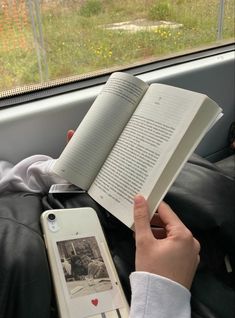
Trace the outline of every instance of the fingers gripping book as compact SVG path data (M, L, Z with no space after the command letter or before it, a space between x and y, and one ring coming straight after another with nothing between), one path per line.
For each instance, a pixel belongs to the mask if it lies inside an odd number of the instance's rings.
M157 207L187 160L208 130L222 114L222 109L212 100L207 96L203 94L171 86L157 83L149 85L136 77L126 73L118 72L112 74L86 115L54 166L54 172L74 184L87 191L91 197L116 217L129 227L133 228L133 199L136 193L141 193L147 199L149 206L150 218L154 213Z

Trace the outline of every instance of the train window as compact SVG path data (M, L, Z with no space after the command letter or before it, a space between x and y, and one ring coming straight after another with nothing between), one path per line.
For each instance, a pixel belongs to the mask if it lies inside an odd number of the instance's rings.
M0 98L32 90L64 84L114 71L145 64L194 51L234 42L234 0L198 0L145 0L16 0L0 0Z

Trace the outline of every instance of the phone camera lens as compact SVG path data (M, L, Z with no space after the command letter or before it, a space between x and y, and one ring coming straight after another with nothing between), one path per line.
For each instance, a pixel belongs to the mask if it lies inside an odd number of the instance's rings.
M54 221L56 217L55 214L51 213L49 213L48 216L48 220L50 221Z

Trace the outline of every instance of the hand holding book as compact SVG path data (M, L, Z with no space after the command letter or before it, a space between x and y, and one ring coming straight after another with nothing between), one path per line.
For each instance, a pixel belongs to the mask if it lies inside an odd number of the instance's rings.
M194 275L200 259L199 253L200 249L200 243L194 238L192 234L185 226L167 204L163 202L158 206L158 216L161 223L166 234L165 238L154 237L149 222L148 207L147 203L142 196L137 195L134 200L134 219L135 229L136 251L136 271L148 272L162 276L172 280L182 285L188 289L190 289Z
M221 113L221 108L206 95L162 84L153 84L149 86L139 79L131 75L123 73L114 73L107 82L58 160L54 168L55 172L72 183L86 190L100 204L129 227L133 227L133 198L139 192L147 199L151 216L153 215L160 201L161 201L187 159L191 154L207 131Z

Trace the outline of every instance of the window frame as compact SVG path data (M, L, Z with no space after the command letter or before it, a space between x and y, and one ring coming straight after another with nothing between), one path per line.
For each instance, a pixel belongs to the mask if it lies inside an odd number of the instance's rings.
M21 88L7 91L13 95L0 98L0 110L3 108L20 105L30 102L43 99L50 97L91 87L104 84L112 72L117 71L127 72L137 76L146 73L163 69L165 68L187 63L191 61L199 60L204 58L213 56L224 53L235 51L235 42L224 44L225 45L214 46L207 48L164 58L163 59L141 64L122 67L114 69L107 69L107 72L98 73L93 76L81 76L80 80L75 80L65 83L59 80L50 82L40 85L34 85L35 90L22 92Z

